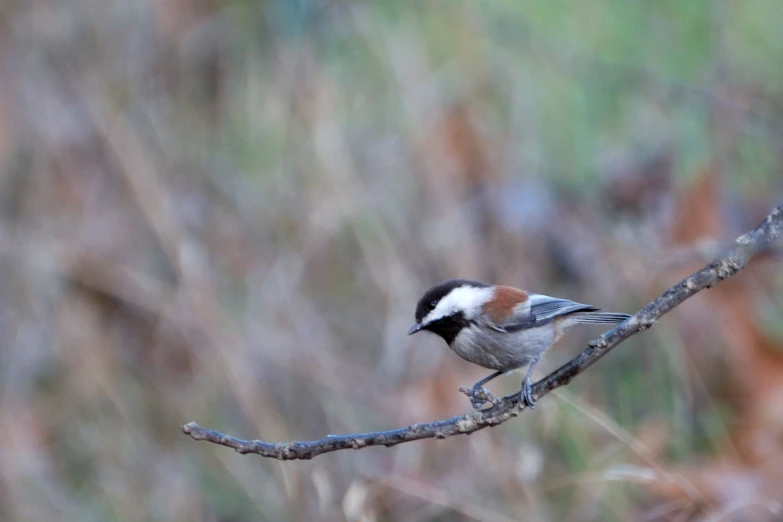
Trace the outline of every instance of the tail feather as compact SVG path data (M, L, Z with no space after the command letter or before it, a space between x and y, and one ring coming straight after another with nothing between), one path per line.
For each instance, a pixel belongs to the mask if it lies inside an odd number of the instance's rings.
M581 312L572 315L578 324L613 324L623 322L632 316L628 314L601 312Z

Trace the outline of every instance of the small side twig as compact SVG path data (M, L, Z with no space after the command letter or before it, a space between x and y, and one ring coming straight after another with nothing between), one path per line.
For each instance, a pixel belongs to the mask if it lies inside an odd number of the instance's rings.
M533 386L533 396L539 398L561 386L565 385L626 339L653 326L658 319L690 297L703 290L712 287L741 270L755 254L771 245L783 233L783 204L772 211L762 223L753 230L737 238L733 245L714 261L676 284L629 319L590 342L587 349ZM411 441L430 438L441 439L460 434L467 434L503 423L523 411L525 407L519 400L519 393L501 399L490 408L430 423L415 424L402 429L345 435L329 435L318 440L270 443L259 440L243 440L212 430L203 428L192 422L182 426L182 431L196 440L203 440L229 447L242 454L253 453L263 456L283 460L308 459L326 453L346 449L359 449L371 446L390 446Z
M458 391L462 393L472 400L477 399L484 402L488 402L494 405L500 404L501 399L497 397L493 394L484 388L480 388L474 391L474 388L463 387L459 387Z

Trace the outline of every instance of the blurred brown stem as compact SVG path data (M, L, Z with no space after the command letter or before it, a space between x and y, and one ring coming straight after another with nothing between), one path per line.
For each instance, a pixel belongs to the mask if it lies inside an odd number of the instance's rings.
M534 385L533 392L535 398L540 398L555 389L566 384L619 344L638 332L648 329L662 316L698 292L712 287L741 270L756 253L769 247L783 233L783 204L777 208L755 229L741 236L713 262L679 282L629 319L590 342L589 347L576 357ZM315 456L333 451L383 445L387 447L406 442L429 438L441 439L460 434L469 434L484 428L498 425L516 416L525 409L517 393L503 398L494 407L430 423L417 424L394 430L335 436L330 434L319 440L270 443L259 440L243 440L212 430L202 428L193 422L182 426L182 431L196 440L204 440L229 447L242 454L253 453L282 460L310 459Z

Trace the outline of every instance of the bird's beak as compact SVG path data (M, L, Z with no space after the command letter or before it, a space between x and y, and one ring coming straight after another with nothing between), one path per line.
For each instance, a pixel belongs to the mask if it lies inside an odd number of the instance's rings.
M418 322L413 324L413 326L409 329L408 334L409 335L415 334L416 333L422 329L422 325Z

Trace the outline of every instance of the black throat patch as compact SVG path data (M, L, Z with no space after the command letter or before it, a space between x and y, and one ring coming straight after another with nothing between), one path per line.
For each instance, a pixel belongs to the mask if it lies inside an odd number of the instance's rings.
M463 328L468 327L471 323L465 318L464 313L460 312L450 316L444 317L425 326L423 329L439 335L445 340L447 344L451 345L454 340Z

